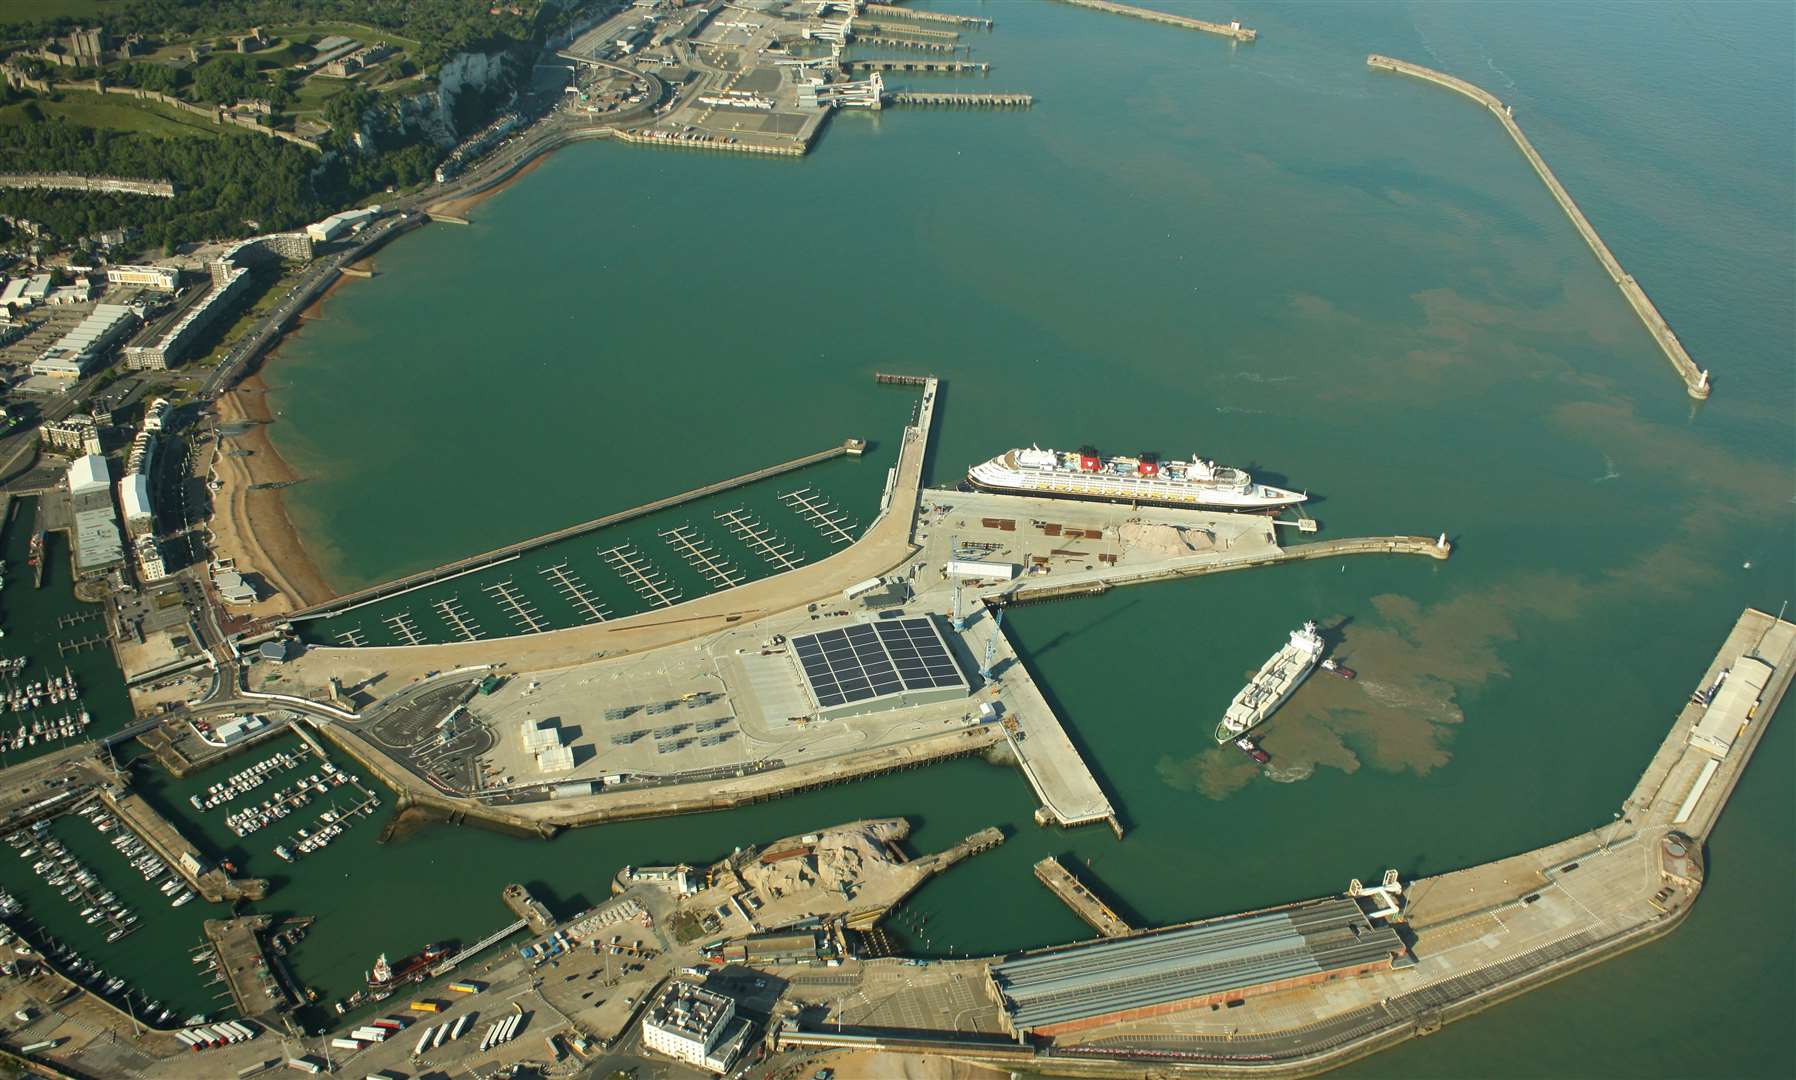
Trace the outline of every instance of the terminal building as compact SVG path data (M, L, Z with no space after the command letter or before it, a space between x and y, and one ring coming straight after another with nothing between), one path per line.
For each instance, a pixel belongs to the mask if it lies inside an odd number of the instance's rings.
M735 1002L733 998L690 983L675 980L643 1017L642 1038L647 1048L687 1064L719 1074L727 1073L744 1046L750 1025L746 1020L735 1021Z
M108 285L145 287L162 291L173 292L178 288L181 274L180 268L167 265L111 265L106 271Z
M819 719L830 719L955 700L970 696L971 685L953 655L936 619L926 616L864 622L791 637L791 653L800 666L810 705Z
M305 231L313 243L325 243L339 238L378 216L380 212L380 206L339 212L318 222L307 225Z
M80 323L47 349L31 366L32 374L74 378L83 377L98 366L112 348L135 328L140 319L131 308L123 305L100 304Z
M122 565L125 561L125 548L112 498L112 487L105 459L97 454L88 454L76 459L70 466L67 475L73 521L72 540L74 566L77 577L93 576Z
M1373 924L1355 899L1336 897L1150 932L1024 954L989 968L989 987L1000 1003L1003 1022L1014 1037L1053 1036L1214 1005L1225 1005L1250 997L1414 964L1403 941L1391 926Z
M1795 634L1786 624L1776 623L1753 649L1739 656L1722 674L1720 684L1688 735L1688 744L1709 754L1719 761L1727 757L1735 743L1755 716L1765 690L1775 674L1776 666L1767 656L1783 656Z

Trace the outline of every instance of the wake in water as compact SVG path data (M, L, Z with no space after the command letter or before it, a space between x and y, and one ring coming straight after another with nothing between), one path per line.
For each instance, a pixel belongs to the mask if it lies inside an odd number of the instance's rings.
M1296 376L1292 375L1267 375L1261 372L1249 371L1240 371L1230 374L1221 374L1216 377L1222 379L1229 379L1258 384L1269 384L1290 382L1295 380Z
M1249 409L1251 408L1228 406L1216 406L1214 411L1219 414L1258 415L1266 415L1265 410Z
M1621 474L1615 470L1615 463L1609 455L1605 454L1603 456L1605 464L1605 473L1591 481L1594 484L1620 478Z

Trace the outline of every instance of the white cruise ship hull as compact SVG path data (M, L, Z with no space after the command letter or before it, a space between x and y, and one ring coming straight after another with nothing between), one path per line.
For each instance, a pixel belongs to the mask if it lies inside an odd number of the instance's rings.
M1308 495L1258 483L1237 470L1219 470L1231 478L1223 481L1199 480L1171 474L1178 464L1153 475L1120 472L1109 466L1091 472L1061 466L1033 467L1017 460L1028 452L1013 451L970 468L967 475L968 483L976 489L1005 494L1234 511L1269 511L1306 502Z

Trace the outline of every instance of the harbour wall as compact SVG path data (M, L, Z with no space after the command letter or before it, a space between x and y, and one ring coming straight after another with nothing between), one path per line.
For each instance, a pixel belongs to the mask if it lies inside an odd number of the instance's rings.
M1159 23L1225 36L1241 42L1252 42L1257 40L1257 31L1241 26L1239 22L1217 23L1162 11L1113 2L1109 0L1061 0L1061 2L1084 8L1108 13L1125 15Z
M1003 737L998 725L985 725L836 758L771 769L743 776L672 784L501 808L474 799L444 795L354 732L334 723L317 724L320 733L399 794L399 809L419 807L440 815L452 824L475 823L515 833L549 838L562 829L741 807L835 785L985 752Z
M987 603L999 606L1015 606L1081 596L1100 595L1117 586L1149 583L1285 563L1361 554L1395 554L1420 555L1443 561L1450 557L1452 547L1437 538L1413 536L1340 538L1283 548L1273 553L1221 559L1205 558L1135 570L1125 567L1107 569L1075 581L1028 583L985 599Z
M1496 117L1529 162L1685 382L1688 395L1699 400L1709 397L1710 373L1696 365L1674 332L1633 276L1627 273L1513 118L1513 110L1494 95L1465 80L1408 62L1372 53L1367 59L1368 66L1407 75L1453 90L1483 105Z

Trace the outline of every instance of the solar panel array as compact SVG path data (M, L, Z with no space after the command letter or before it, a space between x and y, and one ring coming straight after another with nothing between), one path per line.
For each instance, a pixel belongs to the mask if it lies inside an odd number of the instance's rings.
M791 642L819 706L824 709L902 692L943 688L969 689L966 682L932 623L926 618L907 618L860 624L794 637Z

